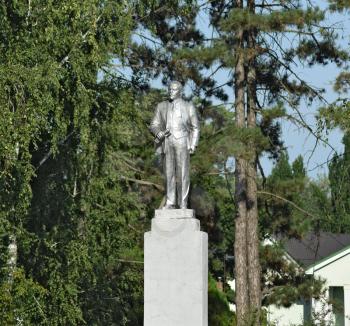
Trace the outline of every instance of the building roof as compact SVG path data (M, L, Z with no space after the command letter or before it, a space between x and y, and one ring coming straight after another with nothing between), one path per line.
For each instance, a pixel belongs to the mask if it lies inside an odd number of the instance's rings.
M305 237L300 240L296 239L291 239L287 240L285 244L285 248L288 254L303 267L307 268L313 265L350 247L350 234L337 234L325 232L320 232L319 234L313 233L308 233Z

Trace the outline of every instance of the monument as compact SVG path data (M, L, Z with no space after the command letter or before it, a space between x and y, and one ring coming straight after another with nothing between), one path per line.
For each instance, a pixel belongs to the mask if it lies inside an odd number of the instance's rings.
M194 210L187 209L190 181L189 175L190 161L190 154L193 154L197 146L199 137L199 124L197 114L193 104L182 99L182 84L174 80L169 86L169 100L159 103L156 108L154 117L150 126L150 131L154 134L157 151L162 156L166 189L166 202L163 208L155 211L155 215L152 220L151 231L145 233L144 242L144 326L208 326L208 241L207 234L200 231L200 223L195 217Z

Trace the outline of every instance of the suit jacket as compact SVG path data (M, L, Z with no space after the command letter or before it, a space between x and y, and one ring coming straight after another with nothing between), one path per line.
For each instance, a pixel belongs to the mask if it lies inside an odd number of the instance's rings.
M193 104L182 99L178 99L181 112L181 116L183 123L185 129L188 136L188 148L194 148L198 145L200 129L197 113L195 108ZM156 108L154 116L150 125L150 129L155 137L160 131L165 131L168 125L168 117L170 120L170 115L169 113L172 107L172 103L168 101L165 101L158 104ZM166 146L167 142L164 141L157 145L156 151L159 153L166 153Z

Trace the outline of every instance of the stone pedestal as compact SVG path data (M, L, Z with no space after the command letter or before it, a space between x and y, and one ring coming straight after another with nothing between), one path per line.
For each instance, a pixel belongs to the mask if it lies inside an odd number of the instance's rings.
M171 210L155 210L155 217L152 221L151 231L145 233L144 242L144 287L145 291L144 304L144 326L208 326L208 241L207 234L200 231L200 222L194 218L194 211L189 209L173 209Z

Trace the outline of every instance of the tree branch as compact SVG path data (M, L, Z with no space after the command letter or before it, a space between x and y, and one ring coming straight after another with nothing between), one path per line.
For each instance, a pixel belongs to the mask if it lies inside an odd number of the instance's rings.
M257 191L258 194L268 195L276 198L288 203L298 210L305 214L306 215L311 217L316 220L318 220L318 218L312 214L308 212L293 202L285 198L275 194L269 192L263 191Z
M164 191L164 187L160 185L149 181L141 180L136 179L123 176L121 176L121 179L132 182L143 185L150 186L151 186L157 189L157 190Z
M116 259L116 261L126 263L133 263L140 264L144 264L144 262L142 261L132 260L120 259Z

